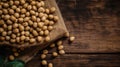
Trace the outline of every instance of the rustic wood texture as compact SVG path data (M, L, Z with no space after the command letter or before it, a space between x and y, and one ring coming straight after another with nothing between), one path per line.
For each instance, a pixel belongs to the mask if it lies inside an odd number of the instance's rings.
M64 19L66 26L70 33L76 37L76 40L72 43L71 44L66 40L64 43L66 54L67 55L56 57L58 58L52 59L49 53L47 60L48 58L49 62L53 62L54 63L54 67L120 67L120 10L119 8L120 4L120 0L57 0L57 2L58 4ZM40 63L40 57L39 53L33 60L28 63L26 67L43 67ZM54 49L49 52L56 50Z
M52 62L54 65L54 67L119 67L120 66L119 62L120 64L120 56L119 55L109 54L67 54L63 56L60 56L54 59L50 57L52 56L50 55L48 55L48 59L47 57L48 62ZM40 55L36 56L33 60L28 63L26 67L46 67L48 66L43 66L41 65L41 61L39 59L41 58L37 57Z

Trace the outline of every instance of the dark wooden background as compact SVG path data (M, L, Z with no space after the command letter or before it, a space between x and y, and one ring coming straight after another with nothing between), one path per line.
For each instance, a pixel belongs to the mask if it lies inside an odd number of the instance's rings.
M68 44L68 41L64 41L64 44L66 53L64 56L60 56L56 58L51 58L51 54L49 54L47 58L48 62L53 62L54 66L55 67L120 67L120 0L57 0L57 4L58 4L61 11L66 25L72 36L73 34L76 38L76 39L72 44ZM26 67L44 67L39 63L41 63L40 58L40 54L38 54L33 60L28 63ZM53 51L52 49L51 51Z

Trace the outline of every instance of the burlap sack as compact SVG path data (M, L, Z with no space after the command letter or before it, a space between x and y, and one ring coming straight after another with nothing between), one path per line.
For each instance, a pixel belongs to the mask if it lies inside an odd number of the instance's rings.
M48 44L55 41L55 40L60 38L63 37L66 32L68 32L65 25L62 17L59 9L55 1L56 0L45 0L45 2L47 6L48 7L52 7L53 6L57 8L56 13L55 11L55 15L58 15L59 19L59 20L55 25L54 27L56 28L54 30L50 32L50 36L51 40L48 42L39 43L31 44L18 45L16 44L10 44L6 42L4 42L0 43L0 45L6 45L18 48L22 47L27 48L23 51L22 55L21 55L18 57L19 59L25 61L23 62L27 62L33 58L38 52L40 50L46 47L47 45L48 47Z
M65 34L66 31L67 33L67 30L64 24L64 22L62 18L58 8L55 2L55 0L45 0L46 6L48 7L52 7L53 6L57 8L57 12L56 10L55 15L58 15L59 16L59 20L55 25L54 27L56 28L52 31L51 30L49 37L50 35L51 40L48 42L44 42L31 44L27 43L19 45L17 44L9 44L9 42L0 42L0 45L6 45L15 47L19 48L22 47L26 47L37 46L41 46L41 47L46 45L44 44L46 44L55 40L61 37Z

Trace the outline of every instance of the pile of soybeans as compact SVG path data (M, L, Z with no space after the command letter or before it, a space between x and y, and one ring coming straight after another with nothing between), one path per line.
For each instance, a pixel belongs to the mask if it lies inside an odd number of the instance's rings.
M51 40L49 39L51 39L49 35L52 30L54 29L54 26L59 19L54 13L56 10L56 8L54 7L47 8L45 5L45 2L42 0L10 0L6 1L1 1L0 4L0 41L5 42L9 42L11 44L16 44L20 45L26 43L32 44L34 43L43 42L47 42Z

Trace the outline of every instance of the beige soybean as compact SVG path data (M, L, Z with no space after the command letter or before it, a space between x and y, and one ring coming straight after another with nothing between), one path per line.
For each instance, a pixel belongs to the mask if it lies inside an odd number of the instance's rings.
M14 4L18 6L20 3L19 1L14 1Z
M50 37L48 36L46 36L45 39L46 42L49 42L50 41Z
M39 22L42 20L39 18L38 17L36 21Z
M49 46L52 48L56 47L55 46L55 43L54 43Z
M9 57L9 61L10 59L11 61L15 59L16 58L12 55L10 55Z
M31 19L32 21L36 21L37 20L36 16L32 16Z
M48 25L49 24L49 20L45 20L44 23L44 25Z
M25 36L23 34L20 38L21 41L24 41L25 40Z
M17 33L16 36L18 37L22 34L19 33Z
M74 38L76 37L72 36L68 39L72 42L76 39Z
M54 25L54 21L49 21L49 25Z
M53 26L48 26L48 30L50 31L53 30Z
M38 25L35 21L33 24L34 29L35 27L36 29Z
M23 31L22 30L21 35L24 35L25 33L25 31Z
M52 63L48 63L48 67L53 67L53 64Z
M7 27L7 24L3 24L3 27L6 31Z
M22 6L25 8L27 8L28 4L29 3L26 3Z
M29 21L30 17L25 17L24 19L24 23L25 22Z
M3 6L4 8L8 8L9 6L9 4L8 3L4 3Z
M51 14L49 15L48 16L49 19L53 19L55 17Z
M40 28L36 28L36 30L38 33L43 30Z
M57 10L56 9L55 7L51 7L50 10L51 13L53 13Z
M47 19L48 18L48 14L45 13L44 15Z
M29 17L30 16L30 12L26 12L26 16Z
M5 15L5 18L3 19L8 20L10 19L10 15Z
M3 13L6 14L8 14L8 10L7 9L3 9Z
M26 22L22 23L23 26L26 27L28 26L28 22Z
M25 4L25 0L20 0L21 5Z
M34 37L31 33L29 37L32 38Z
M0 5L0 9L2 9L2 5Z
M23 18L19 18L18 21L21 23L23 23L24 18L23 20Z
M1 36L0 39L1 41L5 41L5 37Z
M45 30L44 33L44 35L47 35L45 36L49 35L50 32L47 30Z
M59 54L63 55L64 53L65 55L65 51L63 50L59 50Z
M17 17L11 16L10 19L14 22L16 22L17 19L15 18Z
M30 14L33 15L35 15L35 11L31 10L30 9Z
M46 55L45 54L41 54L41 59L45 59L46 57Z
M17 37L15 36L17 35L13 34L12 33L11 38L15 39Z
M55 16L53 17L54 21L58 21L59 19L59 17L57 16Z
M53 52L52 55L53 57L57 57L58 55L58 53L57 52Z
M50 10L49 9L45 9L45 11L48 15L50 12Z
M44 35L44 31L40 31L39 34L40 35Z
M38 36L37 39L38 42L40 42L44 39L40 36Z
M30 32L33 32L34 28L30 28Z
M5 22L9 25L13 24L14 23L10 20L8 20Z
M57 43L58 46L62 45L63 43L60 39Z
M29 31L30 29L29 25L28 27L27 25L25 28L25 31Z
M20 17L19 13L15 13L14 15L17 19L18 18Z
M43 26L42 29L43 30L47 30L47 26Z
M62 50L64 47L65 46L62 45L58 46L58 50Z
M45 6L45 5L44 1L39 2L41 3L41 6Z
M36 1L31 1L31 5L36 5Z
M41 63L43 65L47 65L47 61L46 60L42 60Z
M65 35L65 37L69 37L70 36L69 32L66 32Z
M32 33L34 36L38 36L38 32L35 30L33 30Z
M20 16L21 18L25 18L25 14L21 14Z
M10 0L9 3L10 7L11 6L15 3L11 0Z
M0 20L0 25L3 25L5 23L4 20Z
M27 10L31 10L32 8L31 4L30 6L29 4L27 7Z
M3 11L1 9L0 11L0 15L2 15Z
M9 14L14 14L14 10L13 9L9 9Z
M0 33L1 33L5 30L3 28L0 28Z
M43 22L47 19L44 15L41 19Z
M7 34L6 30L5 32L4 30L2 33L2 36L6 36Z
M38 7L38 8L42 6L41 3L37 2L36 6Z
M31 43L35 43L36 40L33 38L31 38L29 42Z
M40 12L38 16L40 17L40 18L44 16L44 15L45 14Z
M14 10L18 7L16 5L12 5L12 9Z
M33 23L30 19L28 22L29 27L30 26L34 25L33 24Z
M36 6L32 6L32 9L35 11L37 11L37 7Z
M5 38L8 42L10 40L10 36L6 36Z
M40 22L39 24L38 22L38 27L41 27L39 28L43 27L44 23Z
M45 9L42 7L41 6L38 10L39 14L41 12L45 12Z
M20 31L24 31L24 26L20 25L19 24L19 29Z
M16 39L10 39L11 44L12 43L15 43L16 41Z
M25 40L25 41L29 41L30 39L30 37L26 37Z
M48 50L46 48L44 51L43 49L43 54L48 54Z
M37 11L35 14L36 18L39 14Z
M11 35L12 33L12 31L8 31L7 34L7 35Z
M19 43L20 41L20 37L16 37L16 42Z
M21 13L23 14L26 13L26 9L22 8L24 9L21 9Z
M13 28L17 28L18 27L18 23L14 23L13 26Z
M13 29L13 33L19 33L19 29L15 28L17 29Z

